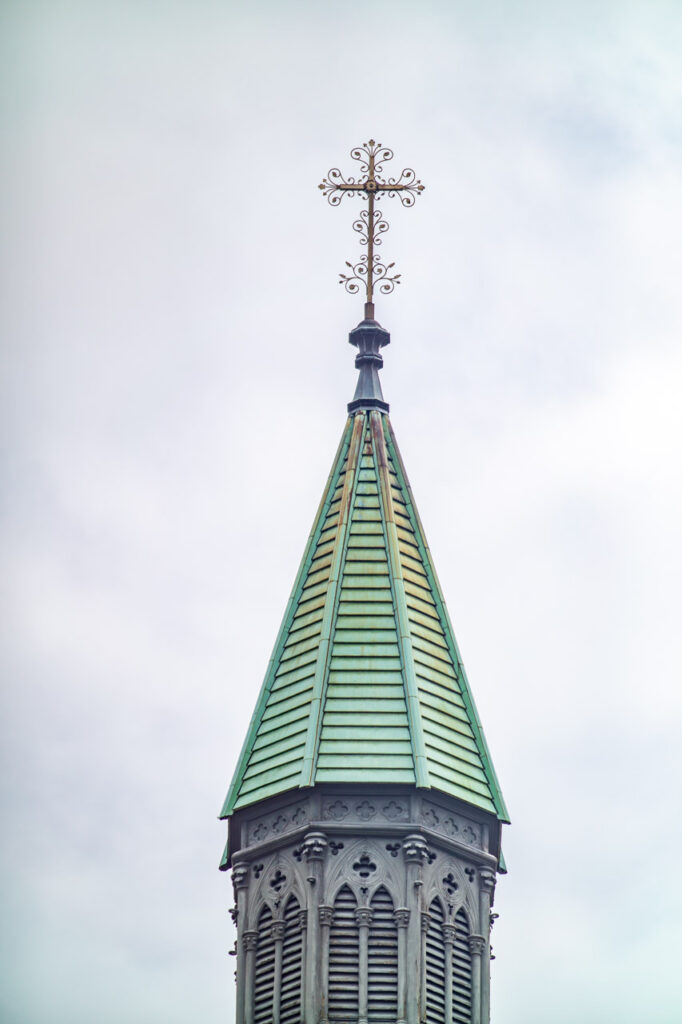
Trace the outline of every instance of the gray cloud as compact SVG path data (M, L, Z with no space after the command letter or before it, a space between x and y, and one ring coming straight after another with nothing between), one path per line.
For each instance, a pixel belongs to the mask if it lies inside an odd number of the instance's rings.
M10 1024L224 1021L232 1003L228 885L216 870L225 831L216 821L355 383L347 334L362 312L334 281L354 247L350 209L329 210L314 188L330 165L350 166L349 148L374 133L429 186L414 211L392 210L385 249L403 273L404 285L377 309L393 337L383 376L386 394L512 818L505 845L511 873L498 888L493 991L495 1024L673 1023L682 1009L676 962L681 907L674 883L679 836L681 413L680 19L675 3L444 4L351 4L340 10L307 3L215 4L7 4L3 15L6 146L4 165L5 508L4 886L2 1018Z

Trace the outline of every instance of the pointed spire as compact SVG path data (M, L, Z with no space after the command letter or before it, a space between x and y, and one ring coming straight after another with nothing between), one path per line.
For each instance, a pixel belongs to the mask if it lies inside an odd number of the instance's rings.
M384 400L378 371L383 367L382 348L390 343L390 335L374 318L374 304L368 301L365 305L365 319L349 333L349 342L359 349L354 363L360 372L353 400L347 406L349 414L361 409L378 409L385 412L389 412L389 405Z

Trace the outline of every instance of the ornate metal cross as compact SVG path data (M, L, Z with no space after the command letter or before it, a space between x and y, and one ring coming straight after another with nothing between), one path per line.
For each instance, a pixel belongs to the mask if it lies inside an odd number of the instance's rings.
M382 178L383 163L393 158L393 151L370 139L367 143L351 150L351 157L360 163L364 178L357 180L350 176L346 179L338 168L332 168L319 187L332 206L338 206L345 194L359 195L368 201L368 206L353 223L354 230L360 234L360 244L367 247L367 251L357 263L345 262L350 272L340 274L340 281L349 293L357 294L363 286L366 292L365 319L374 319L374 289L376 285L381 293L387 294L393 291L396 284L400 283L401 274L392 272L395 263L384 264L375 250L382 242L381 235L390 227L375 205L383 195L398 196L404 206L413 206L416 196L424 190L424 186L411 168L403 169L399 178Z

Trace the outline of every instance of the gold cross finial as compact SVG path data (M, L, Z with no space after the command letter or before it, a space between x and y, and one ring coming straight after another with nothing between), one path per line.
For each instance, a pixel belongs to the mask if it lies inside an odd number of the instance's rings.
M353 223L354 230L360 234L360 244L367 247L367 251L357 263L345 262L350 272L340 274L340 281L349 293L357 294L363 286L366 292L365 319L374 319L374 287L384 294L392 292L396 284L400 283L400 274L393 272L394 263L384 264L375 250L382 242L381 235L390 227L375 205L383 195L398 196L404 206L413 206L416 196L424 190L424 186L411 168L404 168L399 178L382 178L383 163L393 158L393 151L370 139L367 143L351 150L351 158L360 162L363 178L358 180L350 176L346 179L338 168L332 168L319 187L332 206L338 206L345 194L359 195L368 201L368 206Z

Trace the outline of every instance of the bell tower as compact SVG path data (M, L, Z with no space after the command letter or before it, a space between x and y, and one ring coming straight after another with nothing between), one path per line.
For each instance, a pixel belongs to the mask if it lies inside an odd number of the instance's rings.
M368 252L340 279L351 293L365 287L365 317L348 338L356 348L357 387L221 817L228 819L228 841L220 868L232 870L237 928L237 1024L488 1024L490 1013L490 923L496 876L502 870L501 827L508 817L383 396L378 372L391 335L374 319L374 289L390 292L400 278L374 252L387 225L375 205L382 196L398 195L408 207L424 188L409 168L398 178L382 178L382 165L393 153L372 141L352 152L365 176L358 181L333 168L321 187L333 206L347 193L368 201L355 225Z

